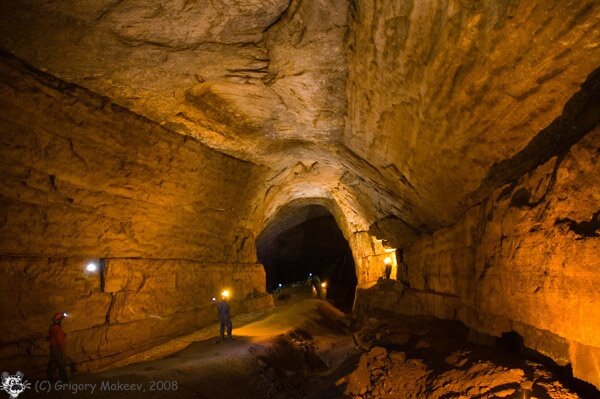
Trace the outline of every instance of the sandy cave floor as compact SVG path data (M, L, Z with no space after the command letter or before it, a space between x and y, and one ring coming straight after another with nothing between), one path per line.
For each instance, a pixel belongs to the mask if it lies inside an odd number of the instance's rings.
M530 398L592 398L595 393L577 391L571 379L562 375L561 371L537 361L525 359L502 349L472 345L466 342L467 330L461 324L420 317L393 317L377 315L350 329L351 322L344 314L326 302L296 295L287 300L279 302L274 310L236 319L233 340L215 344L216 326L164 344L127 361L138 362L102 372L72 375L72 385L61 392L54 391L37 395L52 398L93 397L98 398L334 398L350 397L371 398ZM128 391L123 385L114 390L101 389L102 382L112 384L141 384ZM83 391L75 392L83 384L96 384L93 394L89 385ZM36 396L32 389L25 397Z

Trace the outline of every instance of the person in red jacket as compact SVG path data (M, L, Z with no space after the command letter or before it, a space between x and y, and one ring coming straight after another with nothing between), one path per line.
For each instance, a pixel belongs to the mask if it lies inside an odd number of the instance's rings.
M66 313L60 312L53 315L52 323L49 328L48 340L50 349L50 357L47 369L47 379L51 382L57 369L59 373L60 379L63 382L68 382L66 367L65 346L66 348L66 335L61 326L62 319L66 317Z

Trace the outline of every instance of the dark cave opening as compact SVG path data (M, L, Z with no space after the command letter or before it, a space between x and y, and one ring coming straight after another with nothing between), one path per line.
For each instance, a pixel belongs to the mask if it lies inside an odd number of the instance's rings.
M352 308L357 281L354 261L350 247L332 214L321 205L311 205L302 207L290 208L278 215L273 221L258 237L256 246L259 261L264 265L266 273L267 290L272 291L278 288L280 284L284 286L307 280L312 274L327 284L327 300L346 312Z

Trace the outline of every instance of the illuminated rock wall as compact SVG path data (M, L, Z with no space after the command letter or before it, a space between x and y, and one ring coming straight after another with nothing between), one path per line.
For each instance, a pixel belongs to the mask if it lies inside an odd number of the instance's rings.
M255 262L254 239L247 226L252 220L248 203L253 194L252 181L262 172L254 166L211 150L194 140L170 132L85 90L34 71L8 56L2 56L0 63L0 143L2 147L0 193L0 359L3 366L31 372L42 370L47 359L46 335L51 316L56 311L66 310L72 315L63 323L68 336L68 354L84 369L98 368L150 345L212 323L217 318L211 299L224 287L232 288L234 313L270 306L271 298L265 294L264 268ZM87 261L104 259L105 267L102 274L85 273Z
M564 156L554 157L513 184L498 188L488 199L473 207L454 225L423 238L404 250L398 278L406 284L362 294L362 307L384 307L401 313L428 314L441 318L461 320L476 331L498 336L504 332L515 331L523 336L525 345L550 357L560 364L571 363L576 377L600 386L600 238L600 128L596 128Z
M599 30L600 2L520 1L471 2L427 0L358 0L351 2L347 48L348 74L346 89L348 102L343 143L386 178L385 190L397 193L397 209L383 220L400 220L407 227L396 232L383 229L376 237L388 240L398 251L400 279L411 286L408 291L399 283L360 292L358 308L380 307L461 320L478 331L496 335L513 330L523 335L526 345L548 355L563 365L571 361L576 376L600 386L600 252L599 223L600 205L599 135L589 131L600 123ZM412 244L408 243L411 235L423 237Z
M236 299L265 287L255 258L254 237L290 202L326 203L352 248L360 289L373 286L385 272L386 244L397 249L399 278L413 287L401 297L397 288L374 305L461 319L477 330L493 333L518 329L529 345L563 363L572 360L577 375L600 386L591 368L598 364L592 348L600 348L593 318L600 297L594 285L599 267L590 251L598 249L598 238L589 232L598 220L597 174L592 135L562 156L600 121L600 99L585 95L599 91L600 1L523 0L476 2L448 0L335 0L188 2L143 1L111 3L95 0L76 7L70 2L17 0L0 3L0 46L45 71L111 98L107 99L21 67L1 66L1 112L0 255L3 260L2 329L20 352L41 353L31 342L43 337L47 318L56 308L89 301L97 310L85 312L87 324L75 327L75 315L67 328L75 331L122 333L127 348L152 341L146 333L159 338L202 324L205 297L220 280L210 271L201 276L190 272L191 265L225 271L226 276L249 270L252 283ZM164 283L178 288L185 278L198 279L189 292L162 300L163 292L145 284L167 276L177 276ZM107 259L104 283L79 274L87 259ZM90 349L81 344L75 356L90 363L121 351L113 348ZM42 294L20 314L21 297L12 280ZM131 284L121 284L113 273L128 259L126 270L132 270ZM49 268L63 264L72 284L59 275L55 288ZM158 323L179 308L185 329L176 323ZM0 347L0 358L10 358L13 344ZM574 101L565 117L565 107L584 87L583 101ZM161 332L139 327L141 323L156 323ZM136 111L157 125L114 104ZM559 121L546 135L539 134Z
M394 214L414 230L429 233L453 223L468 208L470 194L477 189L493 165L518 153L543 129L561 114L564 105L590 73L599 66L600 54L598 22L600 15L600 2L581 0L567 2L558 0L474 1L436 0L357 0L352 2L348 42L347 117L343 143L386 177L386 190L394 192L398 199Z

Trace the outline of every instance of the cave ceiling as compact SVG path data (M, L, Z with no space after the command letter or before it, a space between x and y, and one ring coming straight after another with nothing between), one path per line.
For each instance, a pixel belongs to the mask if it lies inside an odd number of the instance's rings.
M351 0L188 0L170 1L148 0L17 0L0 2L0 46L46 72L89 89L176 132L193 137L219 151L266 167L263 195L295 185L322 186L325 191L344 190L360 202L368 224L380 219L395 220L409 234L431 231L453 221L467 207L469 196L483 185L491 167L520 153L534 137L563 114L563 107L600 63L600 1L490 1L480 2L417 0L393 1Z

